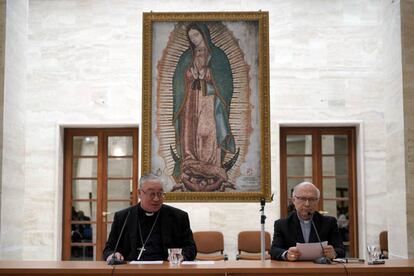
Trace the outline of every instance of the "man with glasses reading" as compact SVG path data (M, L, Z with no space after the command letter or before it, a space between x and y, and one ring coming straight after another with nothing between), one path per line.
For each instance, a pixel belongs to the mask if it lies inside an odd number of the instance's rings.
M319 202L320 192L316 186L309 182L302 182L294 187L292 199L295 209L286 219L280 219L275 221L274 226L274 234L270 252L272 260L280 260L295 261L299 258L301 254L297 248L295 243L314 243L319 241L311 222L312 219L318 232L321 241L327 241L329 244L323 247L323 253L327 258L332 259L338 257L345 257L345 250L338 228L337 222L334 217L324 216L315 211Z
M114 219L109 237L103 252L104 259L108 262L114 258L120 261L129 261L136 260L143 261L168 260L168 248L182 248L182 255L184 259L191 261L195 259L197 252L187 213L179 209L163 204L165 195L162 179L153 174L148 174L141 177L139 184L138 195L140 200L138 204L122 210L115 213ZM115 256L113 256L118 239L119 243L116 249Z

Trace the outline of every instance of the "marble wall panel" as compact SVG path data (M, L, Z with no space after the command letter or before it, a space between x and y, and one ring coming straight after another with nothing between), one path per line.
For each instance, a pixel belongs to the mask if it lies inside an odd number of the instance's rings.
M404 139L403 94L401 79L402 73L401 69L402 65L395 60L401 60L401 30L400 3L395 2L383 1L383 25L382 29L383 45L384 56L382 62L383 74L385 134L386 144L386 161L385 178L387 193L383 201L388 203L388 208L384 214L387 214L387 227L383 230L388 229L389 248L391 257L407 257L407 243L397 243L397 239L407 240L408 235L406 227L400 227L406 224L407 217L406 212L407 209L405 197L400 196L406 191L405 176ZM399 203L397 207L394 206L395 201Z
M0 0L0 137L3 137L3 122L4 100L4 76L5 50L6 34L5 36L6 18L6 0ZM3 161L2 163L3 155L3 141L4 140L0 139L0 180L2 177L2 167ZM1 220L1 194L2 190L0 185L0 222ZM0 227L0 233L1 231L1 225Z
M26 82L27 63L26 62L27 34L28 0L19 0L17 1L7 1L6 8L6 29L5 58L4 87L3 138L3 144L1 194L1 215L0 258L5 259L21 259L23 256L23 251L25 244L23 239L25 223L24 217L25 205L25 160L26 156L25 147L25 96L27 87Z
M393 47L399 43L397 27L399 2L366 0L308 1L220 1L192 1L185 5L180 1L86 0L34 1L29 1L27 21L27 45L24 49L27 56L26 76L27 82L24 97L25 107L22 119L24 143L22 156L25 208L24 219L32 216L31 225L24 228L24 239L14 243L25 248L21 257L29 259L60 259L58 234L52 232L62 222L58 218L61 211L58 199L62 183L58 183L59 153L57 126L64 124L116 125L128 122L139 123L141 119L142 12L157 11L191 11L200 10L213 11L264 10L270 13L270 76L272 171L272 190L275 194L275 201L266 205L266 230L273 234L273 221L279 217L279 137L278 122L325 123L334 124L359 121L363 124L364 188L369 196L362 201L367 204L360 229L366 230L368 240L375 240L380 230L391 226L388 220L377 211L389 197L385 191L392 188L380 179L386 179L386 168L398 169L395 174L401 173L401 168L389 166L386 162L393 141L398 141L399 137L387 136L388 127L398 134L403 126L398 124L400 113L394 111L399 108L398 71L399 62ZM193 230L220 230L225 235L225 250L233 260L237 250L237 233L242 230L260 230L259 203L172 203L189 212ZM384 97L392 94L391 104L386 110ZM400 150L390 161L400 164ZM50 229L39 235L45 222L50 223ZM10 224L9 229L19 226L18 222ZM29 210L42 210L37 216ZM12 177L18 177L20 173L11 171ZM47 216L52 221L45 221L40 216ZM43 255L35 254L41 248ZM45 202L37 201L38 196ZM402 208L396 212L404 213ZM385 83L394 83L391 87Z
M408 240L407 244L408 250L408 255L413 258L414 254L414 206L413 202L414 194L414 124L414 113L413 109L414 97L414 40L412 35L414 28L414 1L410 0L401 1L401 15L402 49L403 71L403 88L405 131L405 143L406 165L406 190L407 214L407 224Z

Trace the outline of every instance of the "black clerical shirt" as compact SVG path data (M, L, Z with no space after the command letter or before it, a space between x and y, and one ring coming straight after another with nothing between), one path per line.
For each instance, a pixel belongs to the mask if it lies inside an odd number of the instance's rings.
M161 233L160 220L159 216L156 222L157 215L160 211L153 213L153 215L149 216L146 213L139 204L138 213L138 223L137 255L138 257L143 244L145 242L145 248L139 261L163 260L163 251ZM152 232L150 232L152 227L153 227ZM141 228L142 233L139 232ZM140 240L142 236L142 241Z

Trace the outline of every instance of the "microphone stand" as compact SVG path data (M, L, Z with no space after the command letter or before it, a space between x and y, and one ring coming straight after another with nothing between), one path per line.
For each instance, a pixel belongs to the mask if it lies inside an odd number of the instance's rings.
M129 216L131 212L131 210L129 210L126 217L121 230L116 244L111 258L107 263L109 265L116 265L123 264L126 262L124 261L119 260L115 257L116 251L117 249L123 233L125 227Z
M261 234L260 238L261 242L261 260L264 261L265 259L265 223L266 217L264 213L265 202L265 198L261 198L260 203L261 201L261 210L260 208L261 216Z
M323 256L316 258L314 261L314 263L321 264L330 264L333 262L330 259L325 256ZM313 218L313 214L311 214L310 212L307 214L311 216L311 223L315 232L320 245L322 250L322 255L323 253L323 248L322 243L320 239L319 235L314 223Z

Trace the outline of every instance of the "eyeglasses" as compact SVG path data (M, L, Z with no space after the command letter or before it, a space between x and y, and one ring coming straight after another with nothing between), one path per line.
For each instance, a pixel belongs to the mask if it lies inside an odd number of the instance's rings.
M152 191L146 192L142 190L141 191L141 192L148 196L149 196L150 199L155 199L153 198L158 197L160 199L164 199L166 194L165 192L156 192Z
M312 197L308 197L310 198L306 197L294 196L299 202L304 203L307 201L310 203L314 203L318 201L319 199L320 198Z

